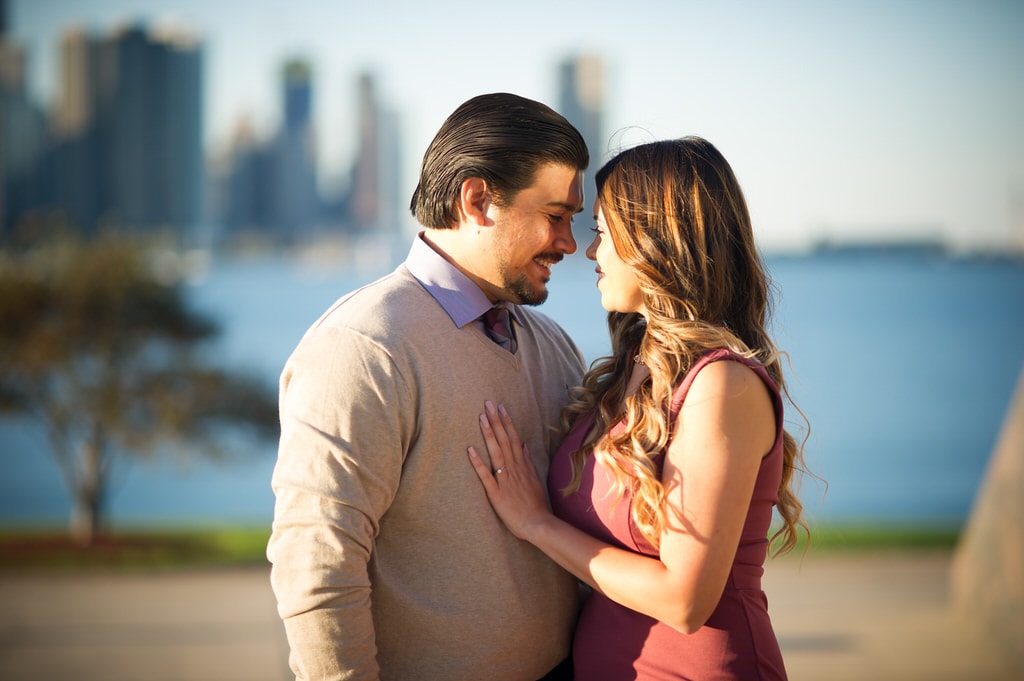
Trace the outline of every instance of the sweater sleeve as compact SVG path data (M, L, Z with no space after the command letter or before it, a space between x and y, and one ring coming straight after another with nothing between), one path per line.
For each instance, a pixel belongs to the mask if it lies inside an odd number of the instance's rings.
M311 330L296 349L282 373L280 397L281 441L272 483L276 499L274 523L267 553L272 566L271 581L291 649L290 664L297 679L333 680L338 679L370 680L378 678L368 565L379 522L395 497L414 422L411 394L387 352L368 339L350 330L319 326Z

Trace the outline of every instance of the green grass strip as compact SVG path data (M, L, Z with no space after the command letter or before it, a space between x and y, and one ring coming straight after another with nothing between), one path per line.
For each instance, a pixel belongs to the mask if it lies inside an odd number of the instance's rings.
M231 566L267 566L265 551L270 528L163 529L157 530L120 530L100 536L91 547L76 546L65 533L53 530L0 531L0 570L170 569ZM951 549L955 547L959 537L959 527L925 525L830 524L811 528L810 552ZM802 555L807 541L801 534L801 540L792 555Z
M951 549L955 547L960 537L961 527L945 525L900 525L849 523L837 523L811 527L809 551L813 552L823 551L866 550L896 550ZM802 534L794 553L803 552L807 544L807 537Z
M64 570L111 569L175 569L189 567L246 566L267 565L265 551L270 532L269 528L175 529L117 531L101 535L89 546L78 546L64 533L53 531L0 531L0 570L44 569Z

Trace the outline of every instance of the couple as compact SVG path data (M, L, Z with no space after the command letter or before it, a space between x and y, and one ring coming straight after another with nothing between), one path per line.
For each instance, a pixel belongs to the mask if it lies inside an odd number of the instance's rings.
M449 116L426 151L411 208L423 229L397 271L340 299L307 331L281 374L281 444L274 475L275 519L268 548L273 585L291 649L290 664L297 679L501 681L659 679L783 679L785 671L760 585L774 507L779 511L781 549L792 547L802 512L790 480L800 465L799 447L783 427L780 357L766 331L770 287L756 249L744 197L727 162L710 143L695 137L642 145L614 156L597 174L594 238L585 255L595 262L602 304L608 311L613 353L585 370L581 353L559 325L530 308L545 301L552 266L577 249L571 223L585 207L582 175L590 156L579 132L544 104L505 93L473 97Z

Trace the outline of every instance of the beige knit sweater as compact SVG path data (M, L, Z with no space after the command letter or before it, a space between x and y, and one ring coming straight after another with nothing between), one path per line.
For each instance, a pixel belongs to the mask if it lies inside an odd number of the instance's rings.
M569 386L578 384L584 366L578 349L558 326L534 309L518 308L518 352L513 357L471 324L460 329L404 267L340 300L305 334L281 375L281 443L273 480L276 502L273 532L268 548L273 586L290 644L292 669L299 679L383 679L387 681L535 681L568 655L576 606L575 580L533 547L509 535L493 511L465 453L469 444L486 453L477 420L486 398L506 405L542 476L561 436L554 429Z

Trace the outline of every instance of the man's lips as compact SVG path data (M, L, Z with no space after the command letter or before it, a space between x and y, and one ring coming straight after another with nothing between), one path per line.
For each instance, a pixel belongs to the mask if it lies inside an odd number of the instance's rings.
M534 258L534 262L547 269L560 262L564 257L560 255L543 254Z

